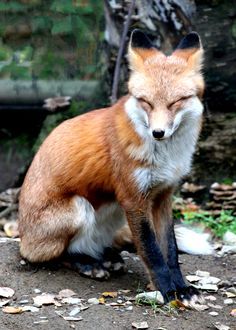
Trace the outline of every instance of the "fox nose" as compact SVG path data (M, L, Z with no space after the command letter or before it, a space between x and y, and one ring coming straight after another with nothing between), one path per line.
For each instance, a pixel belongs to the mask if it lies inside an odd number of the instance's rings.
M160 139L164 137L165 131L158 129L154 130L152 132L154 138L156 139Z

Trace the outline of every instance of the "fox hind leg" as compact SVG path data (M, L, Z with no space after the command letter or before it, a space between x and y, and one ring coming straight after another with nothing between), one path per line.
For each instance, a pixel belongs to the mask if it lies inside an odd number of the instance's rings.
M124 271L124 263L118 252L111 248L114 236L116 232L123 224L125 220L124 213L117 203L106 204L95 211L91 204L84 198L77 197L76 202L79 214L78 221L80 224L80 228L69 244L67 252L67 258L71 264L72 268L77 269L81 275L97 279L105 279L109 277L110 272L119 271Z

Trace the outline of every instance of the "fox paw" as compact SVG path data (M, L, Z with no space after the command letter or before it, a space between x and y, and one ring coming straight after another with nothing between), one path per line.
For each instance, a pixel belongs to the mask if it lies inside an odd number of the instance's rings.
M191 286L187 286L189 287L182 288L177 290L177 297L186 307L195 308L195 306L200 304L204 304L205 301L203 297L197 289Z
M103 264L102 266L102 261L85 254L72 254L68 256L67 255L67 259L65 265L77 271L82 276L94 279L101 280L105 280L109 278L110 274L108 270L104 268Z
M124 273L125 271L125 265L124 261L118 252L114 249L110 248L106 248L104 251L103 258L103 264L102 262L103 267L109 271L119 273Z

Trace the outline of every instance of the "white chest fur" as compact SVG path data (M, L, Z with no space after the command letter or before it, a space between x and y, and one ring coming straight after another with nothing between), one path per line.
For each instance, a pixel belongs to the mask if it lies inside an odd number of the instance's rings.
M133 178L137 185L140 191L145 192L149 189L158 185L167 186L171 186L175 184L184 176L189 173L191 166L192 156L194 152L198 136L202 112L202 106L200 102L196 97L192 101L187 104L185 109L183 109L176 119L179 123L178 129L168 138L163 140L158 141L154 140L148 126L146 114L135 107L133 102L132 107L126 106L126 111L133 124L136 131L143 140L143 144L139 147L131 147L129 153L132 158L143 161L147 164L145 167L141 166L134 171Z

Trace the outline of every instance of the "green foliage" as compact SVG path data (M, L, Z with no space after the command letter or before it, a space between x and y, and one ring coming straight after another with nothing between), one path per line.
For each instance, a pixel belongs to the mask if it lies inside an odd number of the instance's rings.
M184 220L187 224L196 223L203 223L206 227L210 228L217 237L222 237L226 231L230 231L236 234L236 216L234 215L233 215L232 211L228 211L222 210L220 214L221 215L215 216L211 215L210 212L205 211L193 212L186 212L182 214Z
M0 40L0 62L7 61L9 63L0 63L0 68L6 65L1 72L1 77L14 77L14 79L31 79L33 75L40 79L92 79L97 77L98 67L98 59L97 46L103 35L100 31L103 14L103 5L102 1L88 0L51 0L47 1L37 0L26 0L22 1L0 1L0 12L8 13L2 17L0 29L0 35L3 40L3 48ZM22 58L22 53L20 57L20 62L10 60L7 48L10 48L10 53L15 54L21 52L26 47L31 50L31 58L27 59L28 63L22 63L27 60ZM22 25L28 27L26 33L21 29Z

